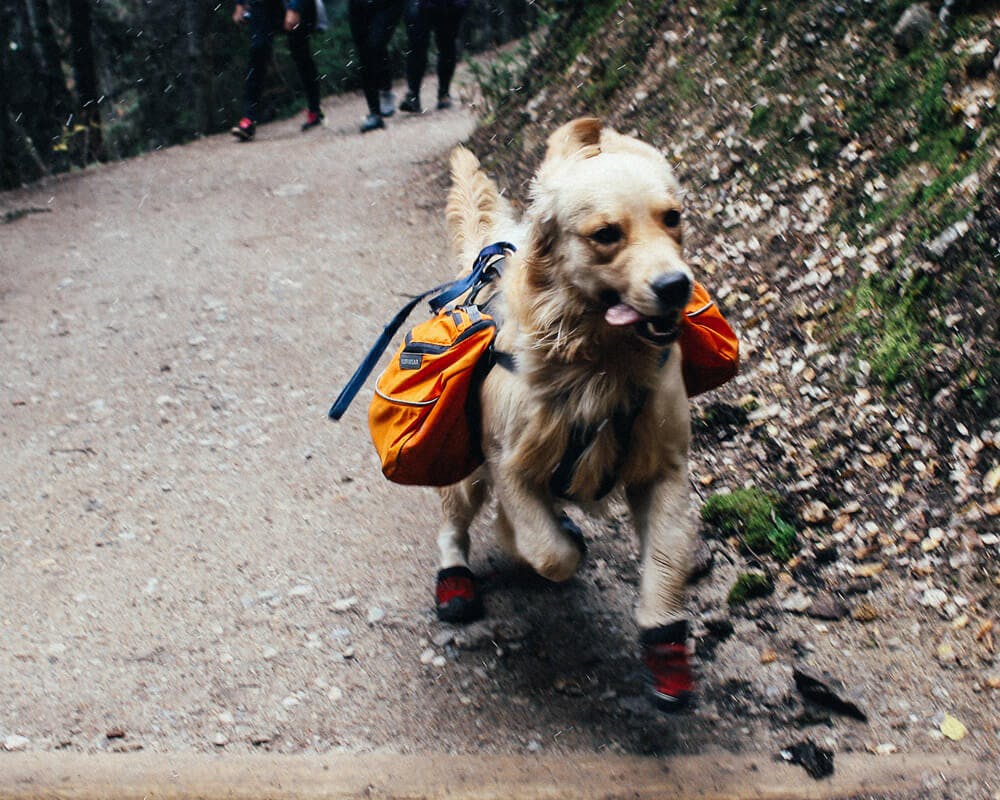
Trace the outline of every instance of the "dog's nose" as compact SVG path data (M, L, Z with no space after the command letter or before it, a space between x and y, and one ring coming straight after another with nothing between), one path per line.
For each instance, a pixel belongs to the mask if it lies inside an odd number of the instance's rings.
M652 281L651 286L661 305L666 309L678 309L687 304L691 293L691 280L682 272L663 273Z

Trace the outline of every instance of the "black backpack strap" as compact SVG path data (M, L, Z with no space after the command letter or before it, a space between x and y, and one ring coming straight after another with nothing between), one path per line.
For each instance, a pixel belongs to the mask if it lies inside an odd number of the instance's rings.
M549 489L554 496L564 499L573 499L568 492L580 461L592 445L603 428L610 422L618 444L618 457L614 468L611 472L604 475L593 500L600 500L613 489L624 461L635 421L644 408L648 392L636 392L631 403L627 406L616 410L611 417L589 425L576 424L571 429L566 451L550 478Z

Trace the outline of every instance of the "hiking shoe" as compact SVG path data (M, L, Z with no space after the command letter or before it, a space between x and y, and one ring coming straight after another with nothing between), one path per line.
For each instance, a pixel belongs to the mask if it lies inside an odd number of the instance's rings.
M409 92L399 105L399 109L404 112L413 113L421 113L422 111L420 101L418 96Z
M255 125L254 121L247 117L243 117L237 125L231 128L231 133L242 141L249 141L253 139L255 134Z
M640 639L642 646L642 660L647 670L650 681L651 702L662 711L675 712L688 709L694 702L694 681L686 644L688 626L685 620L670 625L643 631Z
M386 128L382 115L378 114L368 114L362 122L360 130L362 134L373 130Z
M391 91L380 91L379 96L380 108L380 112L383 117L391 117L395 112L395 94Z
M305 120L301 126L301 131L304 132L318 126L322 123L324 116L322 112L315 112L310 110L306 112Z
M437 107L438 110L446 110L452 108L453 102L450 96L446 94L441 96L438 98Z
M439 620L452 623L466 623L474 621L483 616L484 608L476 587L474 575L468 567L458 566L440 570L437 575L435 591L436 609Z

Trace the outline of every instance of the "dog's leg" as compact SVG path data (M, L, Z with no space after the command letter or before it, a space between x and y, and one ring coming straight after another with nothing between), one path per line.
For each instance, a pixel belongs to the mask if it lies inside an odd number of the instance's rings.
M511 544L515 553L543 577L551 581L560 582L567 580L575 574L582 558L582 550L565 531L554 511L544 497L527 486L513 470L502 470L495 485L499 506L497 525L499 538L510 550Z
M693 544L692 528L689 518L688 480L685 466L672 466L666 479L649 486L630 488L627 493L641 545L642 559L639 604L635 615L640 630L644 662L650 674L653 702L662 709L672 711L687 707L693 698L694 683L687 652L688 625L684 615L684 590L690 567Z
M474 476L459 483L441 489L442 510L444 519L439 530L437 541L440 553L440 568L444 569L457 566L468 566L468 559L470 542L469 529L474 518L484 501L488 485L482 477Z
M470 542L469 528L477 512L484 502L488 485L481 471L456 485L447 487L441 490L443 521L438 534L438 543L440 554L440 568L437 575L435 591L437 616L443 621L459 623L470 622L482 616L484 611L482 601L476 586L475 577L468 565L468 559Z

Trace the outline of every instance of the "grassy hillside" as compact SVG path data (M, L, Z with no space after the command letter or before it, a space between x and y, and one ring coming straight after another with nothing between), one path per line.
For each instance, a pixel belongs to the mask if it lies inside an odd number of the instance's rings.
M538 161L546 131L576 114L597 113L614 126L633 132L670 152L691 195L692 221L704 241L719 237L734 244L754 238L760 247L742 255L795 307L799 326L811 320L833 348L853 355L885 388L975 420L1000 400L996 335L1000 226L998 220L997 72L991 63L1000 43L998 4L956 13L945 28L936 18L928 36L906 53L894 44L892 29L909 3L896 0L844 5L730 0L688 6L635 0L580 4L582 9L560 18L529 68L509 82L485 83L490 120L476 139L492 157L492 167L520 185ZM789 284L812 286L787 294ZM485 145L498 140L508 145L498 150Z

